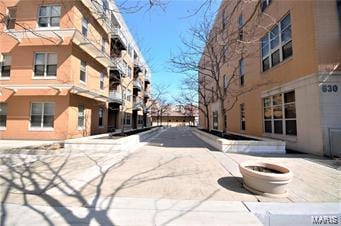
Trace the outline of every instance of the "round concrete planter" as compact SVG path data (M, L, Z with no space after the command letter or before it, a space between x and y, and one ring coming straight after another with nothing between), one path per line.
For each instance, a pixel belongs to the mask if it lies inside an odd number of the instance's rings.
M288 169L282 166L274 164L261 162L247 161L239 164L239 168L241 173L243 177L243 185L245 188L253 193L265 196L276 198L280 198L287 197L288 193L288 185L291 180L293 176L292 172Z

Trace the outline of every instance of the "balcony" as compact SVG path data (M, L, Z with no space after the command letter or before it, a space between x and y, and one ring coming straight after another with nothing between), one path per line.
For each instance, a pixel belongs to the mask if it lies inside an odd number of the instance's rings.
M140 80L135 79L133 83L133 88L139 90L137 91L142 91L142 85Z
M128 71L128 68L126 64L124 63L122 59L118 58L113 59L112 57L112 62L113 62L112 66L110 68L110 78L115 78L119 79L123 76L127 75Z
M144 94L144 98L147 99L151 98L150 97L150 93L149 90L145 90Z
M133 96L133 110L137 110L138 111L142 110L144 105L143 106L143 101L141 97L139 96Z
M101 51L101 50L96 44L91 41L80 32L76 29L45 29L41 30L37 29L32 31L30 30L6 30L5 32L19 43L23 42L23 40L31 40L44 38L49 40L56 45L60 45L70 40L77 46L85 52L91 56L101 64L106 67L110 67L113 63L109 55Z
M123 100L122 93L118 90L110 90L109 93L109 100L110 98L109 102L114 103L122 104Z
M151 81L151 77L150 73L147 72L144 76L145 83L149 83L150 85Z
M144 71L144 68L142 63L138 58L137 56L135 59L134 57L134 73L136 77L139 73L140 73Z
M127 40L124 35L120 28L118 27L114 27L113 29L112 27L111 35L110 33L112 41L111 46L112 49L120 51L125 50L127 50Z

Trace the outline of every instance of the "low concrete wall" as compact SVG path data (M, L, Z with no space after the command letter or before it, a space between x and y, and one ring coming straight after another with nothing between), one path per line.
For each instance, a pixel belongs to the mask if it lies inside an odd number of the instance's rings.
M108 151L113 152L118 152L126 150L132 149L141 142L145 141L145 140L154 135L162 128L160 127L154 128L150 130L136 134L121 138L114 139L108 138L112 133L108 133L99 135L92 136L73 139L65 140L64 147L66 151L85 151L104 152Z
M286 153L285 148L285 142L269 139L258 138L258 141L252 140L249 141L245 140L230 140L222 138L216 136L200 130L198 129L193 129L193 133L199 138L210 145L223 152L247 153L259 153L278 154L282 154Z

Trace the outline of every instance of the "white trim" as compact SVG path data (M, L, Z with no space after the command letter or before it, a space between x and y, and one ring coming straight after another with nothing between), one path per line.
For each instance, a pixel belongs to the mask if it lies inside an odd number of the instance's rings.
M34 59L33 63L32 78L33 80L37 79L38 80L56 80L57 76L58 66L58 54L55 52L34 52ZM44 54L44 75L42 76L37 76L35 75L36 57L37 54ZM47 74L48 58L49 54L55 54L56 56L56 75L54 76L48 76Z
M40 4L37 9L36 20L36 28L39 30L52 29L56 29L56 30L60 28L60 25L62 17L62 9L63 9L62 5L58 4L52 4L46 3L48 4ZM60 8L59 22L59 26L51 26L50 24L50 20L52 16L51 15L51 10L49 10L49 15L44 17L44 18L48 18L48 26L46 27L41 27L39 26L39 22L40 14L39 16L40 8L42 7L46 7L51 9L51 8L55 6L59 6ZM57 17L56 15L55 17Z
M6 127L0 127L0 131L5 131L6 129Z
M31 125L32 109L32 105L35 104L42 104L42 115L40 116L44 117L45 116L44 111L45 104L53 104L53 124L54 126L55 116L55 106L56 106L55 102L48 102L50 101L44 102L45 101L39 102L34 101L30 102L30 113L29 122L29 126L28 130L31 131L53 131L54 129L54 127L45 127L43 126L44 120L41 120L41 124L40 127L32 127Z

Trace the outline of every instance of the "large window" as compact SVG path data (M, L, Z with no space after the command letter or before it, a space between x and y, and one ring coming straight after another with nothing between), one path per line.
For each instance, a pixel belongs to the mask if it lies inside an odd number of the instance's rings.
M86 38L88 35L88 20L87 19L83 17L82 22L82 33Z
M99 108L98 116L99 118L98 125L99 127L103 127L103 124L104 112L103 108Z
M3 54L2 57L2 61L0 63L1 68L0 69L0 78L8 78L10 77L11 65L11 56L7 54Z
M36 77L54 77L56 76L57 68L57 54L55 53L36 53L35 56L34 75Z
M52 103L33 103L31 104L31 108L30 127L33 128L53 128L54 126L54 104Z
M278 64L282 61L292 56L292 46L291 27L291 23L290 14L286 15L280 22L273 27L271 31L264 36L261 40L262 67L262 71L265 71L274 66Z
M244 78L245 70L244 59L242 59L244 58L240 59L239 64L239 69L240 81L240 85L243 86L244 84Z
M85 110L84 105L79 105L78 108L78 128L80 129L84 129L85 127Z
M86 71L87 65L85 61L81 60L80 65L80 81L85 83L86 81Z
M59 27L60 23L61 11L61 6L57 6L53 5L51 6L40 6L39 10L38 21L38 26L41 27Z
M240 129L244 131L246 129L246 125L245 110L245 106L244 104L240 104Z
M263 99L264 123L264 132L267 133L277 134L284 135L297 135L296 120L295 94L295 90L290 92L282 93L267 97Z
M7 104L5 103L0 103L0 128L4 128L6 127L7 117Z

